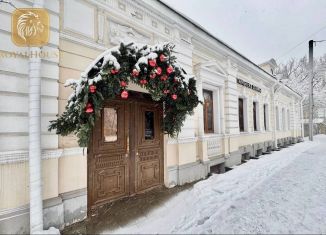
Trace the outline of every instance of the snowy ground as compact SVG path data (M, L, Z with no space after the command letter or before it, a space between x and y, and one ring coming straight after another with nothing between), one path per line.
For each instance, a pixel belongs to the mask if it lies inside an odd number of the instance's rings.
M170 199L162 206L153 210L129 224L114 230L106 229L101 233L235 233L326 233L326 136L317 136L314 143L307 141L264 156L258 160L252 160L222 175L215 175L194 185L191 189L181 192Z

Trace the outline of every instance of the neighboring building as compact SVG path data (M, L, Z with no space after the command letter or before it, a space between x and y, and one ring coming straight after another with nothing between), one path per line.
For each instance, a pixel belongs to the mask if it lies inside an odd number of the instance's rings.
M319 108L314 112L313 127L313 133L314 135L319 134L326 134L326 108ZM303 117L304 133L304 137L309 136L309 109L308 105L304 106L303 107Z
M267 72L273 75L275 75L275 69L277 68L277 64L275 60L275 59L272 58L272 59L261 64L259 66Z
M60 228L85 218L87 209L107 201L143 191L160 184L170 187L180 185L207 177L212 167L216 166L221 172L225 167L230 167L240 164L243 159L254 157L284 144L295 143L302 135L301 121L302 117L301 97L290 89L277 81L272 75L272 70L267 72L187 18L183 16L159 1L143 0L128 1L124 0L51 0L44 3L50 14L51 34L50 43L42 49L59 53L59 58L44 58L41 63L42 91L42 168L44 211L44 227L55 226ZM204 104L197 107L194 115L188 117L178 139L155 137L151 144L152 151L137 152L136 156L147 163L136 169L134 164L124 164L131 159L110 158L110 153L100 164L87 157L87 151L78 147L75 136L62 137L47 131L49 121L55 119L57 114L63 112L71 90L62 86L68 78L80 78L80 74L101 53L106 49L117 45L121 39L150 44L171 40L176 46L177 56L180 63L189 74L194 74L197 80L198 95ZM0 203L0 231L6 233L29 232L29 226L28 115L28 58L1 58L0 63ZM20 51L25 49L16 47L10 40L10 19L13 8L8 5L1 6L0 24L1 51ZM107 142L116 140L117 136L108 136L103 140L101 128L108 134L110 127L97 126L90 156L100 149L105 152ZM32 2L27 1L15 1L16 7L32 7ZM104 113L113 118L112 109L108 106ZM138 87L130 87L135 91L147 93ZM120 172L132 172L133 180L128 179L129 175ZM147 117L140 113L140 117L151 119L150 113ZM153 124L152 128L158 128Z

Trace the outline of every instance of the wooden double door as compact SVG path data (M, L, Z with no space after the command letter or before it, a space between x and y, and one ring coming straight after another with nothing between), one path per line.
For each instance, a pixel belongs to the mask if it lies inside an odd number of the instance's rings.
M163 183L163 134L161 126L162 120L162 104L151 100L146 94L140 93L131 93L130 97L126 100L116 99L105 102L101 115L94 127L88 151L88 209L89 213L97 209L98 206L117 199L146 191Z

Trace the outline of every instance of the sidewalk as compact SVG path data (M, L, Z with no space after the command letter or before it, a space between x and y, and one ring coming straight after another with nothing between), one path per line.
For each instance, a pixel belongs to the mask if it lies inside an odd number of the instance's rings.
M127 234L132 233L326 233L326 168L326 136L315 136L315 142L307 141L264 156L258 160L252 160L222 175L214 175L206 180L201 181L193 185L171 189L163 189L120 201L104 209L99 217L86 224L82 223L75 227L66 229L63 233L123 233Z
M130 198L125 198L104 206L99 210L99 214L98 216L76 224L74 224L64 229L63 234L94 234L99 233L102 231L106 231L108 228L113 231L119 229L137 224L137 222L143 219L146 219L146 215L155 210L161 207L173 197L179 193L179 192L192 190L194 184L188 184L181 187L176 187L169 189L164 187L157 189L151 191L144 194L137 195ZM107 231L106 233L111 233L111 231Z

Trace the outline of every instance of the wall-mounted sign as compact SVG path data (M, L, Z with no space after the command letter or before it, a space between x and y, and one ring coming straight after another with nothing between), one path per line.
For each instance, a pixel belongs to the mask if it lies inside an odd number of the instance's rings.
M258 92L261 92L261 88L258 87L254 85L242 80L242 79L237 78L237 83L241 85L251 89Z
M20 8L15 10L12 14L12 40L15 45L23 47L35 46L39 47L47 44L49 40L50 30L49 18L50 19L48 12L42 8Z

